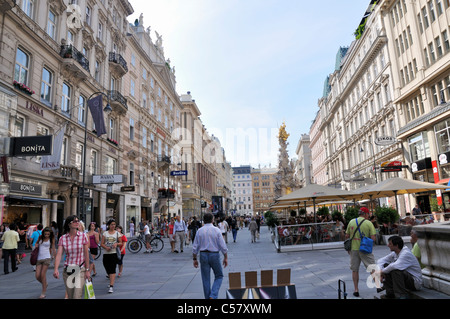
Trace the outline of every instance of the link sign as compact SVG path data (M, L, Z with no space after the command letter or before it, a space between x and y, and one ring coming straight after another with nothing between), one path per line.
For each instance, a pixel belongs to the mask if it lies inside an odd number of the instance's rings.
M393 144L397 142L397 141L395 137L387 136L383 136L375 138L375 144L381 146L388 146Z

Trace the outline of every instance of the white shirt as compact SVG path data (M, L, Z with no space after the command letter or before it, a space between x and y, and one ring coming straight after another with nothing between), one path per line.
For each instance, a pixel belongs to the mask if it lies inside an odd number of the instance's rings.
M218 225L222 233L223 233L227 232L228 226L227 222L225 221L222 222L218 224L220 225Z
M144 235L150 235L149 227L150 226L146 225L144 227Z
M411 253L410 249L406 246L404 246L397 256L396 252L392 252L386 256L378 260L377 264L384 273L388 273L394 270L405 270L413 276L415 287L418 291L421 288L423 280L422 277L422 273L420 265L416 257ZM382 266L387 263L390 264L385 268Z
M44 241L40 243L39 244L38 260L42 260L44 259L51 258L50 249L50 240L46 241Z

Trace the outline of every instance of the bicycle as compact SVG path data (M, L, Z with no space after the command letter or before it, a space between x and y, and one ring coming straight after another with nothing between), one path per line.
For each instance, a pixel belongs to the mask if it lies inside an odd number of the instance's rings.
M140 234L139 236L128 241L127 246L128 250L132 253L137 253L143 248L141 247L146 247L146 242L142 235ZM150 244L152 248L153 252L158 252L162 250L164 246L164 243L161 237L162 236L157 233L151 235Z

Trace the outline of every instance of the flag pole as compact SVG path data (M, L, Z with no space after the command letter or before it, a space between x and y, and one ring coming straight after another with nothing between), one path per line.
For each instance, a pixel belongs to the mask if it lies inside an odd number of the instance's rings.
M86 112L86 122L84 128L84 133L83 160L82 187L81 206L82 207L78 206L79 210L79 219L83 221L86 225L87 223L86 218L85 187L86 169L87 165L86 166L87 143L87 120L88 112ZM99 106L101 111L100 114L103 118L103 110L109 114L112 110L109 104L109 96L102 92L99 91L94 93L87 99L87 104L89 107L89 103L94 95L100 94L106 96L108 99L108 103L104 109L102 109L103 103L102 97L100 98L100 102ZM96 126L96 128L100 133L100 128ZM105 129L101 132L106 131ZM98 114L95 115L98 116ZM92 109L91 112L92 114Z

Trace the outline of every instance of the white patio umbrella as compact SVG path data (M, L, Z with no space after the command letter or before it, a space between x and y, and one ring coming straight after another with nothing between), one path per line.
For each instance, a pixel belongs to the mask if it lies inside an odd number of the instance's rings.
M449 187L445 185L436 184L414 180L401 178L392 178L381 182L360 190L360 194L367 198L375 198L384 197L395 196L397 212L398 210L398 204L397 195L405 194L409 194L422 192L431 191L439 189L446 189Z
M299 203L311 201L313 202L314 210L314 218L316 223L316 204L327 201L338 200L347 200L359 198L361 197L361 194L356 193L336 188L315 184L308 184L308 185L287 195L281 197L276 200L276 204L286 204Z

